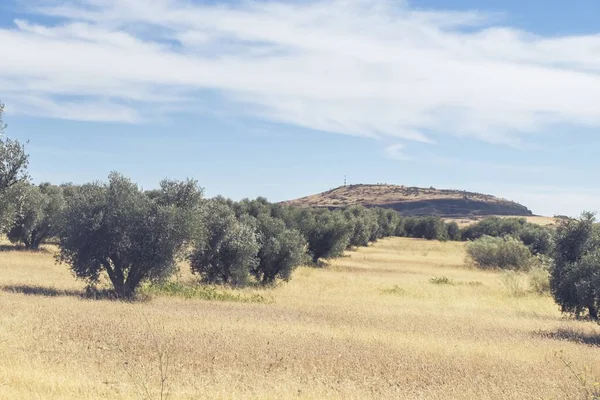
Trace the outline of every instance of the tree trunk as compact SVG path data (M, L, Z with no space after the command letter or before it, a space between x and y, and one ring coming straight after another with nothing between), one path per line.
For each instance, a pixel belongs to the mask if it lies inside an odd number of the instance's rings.
M22 235L24 236L23 240L23 244L24 244L26 249L31 249L31 243L27 235Z
M598 320L598 310L596 306L594 305L588 305L588 309L590 318L594 320Z
M128 290L126 289L125 280L121 270L115 265L115 267L111 266L110 260L104 260L102 263L110 279L112 284L113 284L114 290L118 297L128 297Z
M126 292L125 297L132 297L135 293L136 290L143 278L143 273L142 275L141 269L135 269L131 267L127 278L125 282L125 290Z
M38 232L34 230L32 233L31 241L30 245L32 250L36 250L40 248L39 247L43 239L43 236L38 234Z

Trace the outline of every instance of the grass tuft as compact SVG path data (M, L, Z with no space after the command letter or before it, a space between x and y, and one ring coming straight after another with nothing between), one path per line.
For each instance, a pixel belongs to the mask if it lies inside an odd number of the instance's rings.
M241 293L226 289L218 289L213 286L194 284L185 284L177 282L167 282L165 283L148 285L141 288L140 293L148 295L165 296L180 297L188 299L199 299L211 301L222 301L248 303L272 303L273 299L264 296L256 293L251 294Z
M383 289L382 292L384 294L389 294L401 296L406 294L406 290L402 288L397 285L395 285L392 287L387 289Z
M436 277L428 279L430 283L440 285L453 285L455 284L454 280L444 276L440 277Z

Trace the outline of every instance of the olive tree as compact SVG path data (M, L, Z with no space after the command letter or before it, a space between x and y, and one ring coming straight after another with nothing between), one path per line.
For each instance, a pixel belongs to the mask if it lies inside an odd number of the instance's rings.
M4 133L7 126L3 121L4 105L0 101L0 230L5 231L11 224L14 216L15 208L15 204L17 193L12 189L14 185L28 179L27 171L28 161L28 156L25 152L24 145L16 140L5 137Z
M133 296L141 283L147 280L158 280L166 278L176 270L176 259L183 254L190 237L191 227L195 221L195 207L182 206L176 202L158 201L145 194L139 187L130 180L117 173L111 173L108 183L92 183L81 186L68 198L59 232L59 240L60 252L56 259L69 265L76 276L93 284L97 283L103 271L107 273L117 296L127 298ZM163 181L161 193L169 192L169 181ZM196 187L197 196L202 190Z
M310 254L314 263L323 258L331 258L341 256L348 246L353 230L353 226L343 215L341 211L330 211L326 209L319 209L317 210L303 210L298 214L300 230L307 240Z
M196 180L190 179L183 181L164 179L160 184L160 188L146 192L146 194L160 205L167 206L175 206L184 209L193 209L198 210L202 204L203 191L198 187L198 183Z
M251 270L252 275L263 284L269 284L273 282L278 278L285 281L289 280L294 269L305 261L307 244L305 239L300 232L296 230L288 229L283 221L266 215L259 215L257 224L259 249L258 254L258 262Z
M404 223L405 233L407 237L421 238L429 240L447 240L448 231L445 222L438 216L428 216L424 217L410 217L405 219Z
M462 237L462 233L458 224L456 221L451 221L446 224L447 236L449 240L454 241L460 241Z
M4 108L4 104L0 103L0 191L4 191L19 182L27 179L28 177L26 170L28 165L28 156L25 152L24 145L16 140L5 137L4 132L7 126L3 121Z
M205 230L204 238L197 241L196 245L189 258L191 266L193 272L199 274L204 282L240 286L246 285L250 270L256 267L258 263L257 255L259 250L259 244L253 227L249 224L238 221L233 210L226 203L215 201L210 201L205 210L204 226Z
M396 229L400 221L400 215L394 210L382 208L376 208L375 211L377 215L377 220L379 228L377 232L377 238L381 238L394 236L396 232Z
M19 194L18 199L19 201L18 208L14 222L7 235L9 240L14 243L22 243L26 248L34 250L39 248L40 244L46 239L57 235L62 212L64 208L65 203L61 188L45 183L38 186L27 184L23 184L14 187Z
M550 255L553 250L553 239L551 231L546 227L528 223L519 233L518 237L524 244L528 246L533 255Z
M600 229L596 223L594 213L584 212L579 219L561 219L558 223L555 236L554 259L550 271L550 284L552 293L555 300L561 307L562 311L579 316L587 312L591 319L597 320L600 304Z
M344 210L346 218L353 226L353 230L349 242L350 246L367 246L369 242L377 239L377 234L379 226L377 220L377 216L374 211L371 210L359 205L350 207Z

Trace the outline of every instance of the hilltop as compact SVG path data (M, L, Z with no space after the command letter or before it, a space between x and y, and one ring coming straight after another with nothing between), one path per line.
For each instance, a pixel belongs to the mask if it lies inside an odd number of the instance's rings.
M475 217L489 215L533 216L533 214L528 208L518 203L490 195L457 190L412 187L382 184L357 184L343 186L321 193L283 202L285 204L306 207L316 207L337 208L353 205L363 205L369 207L382 207L395 209L405 215L437 215L450 218Z

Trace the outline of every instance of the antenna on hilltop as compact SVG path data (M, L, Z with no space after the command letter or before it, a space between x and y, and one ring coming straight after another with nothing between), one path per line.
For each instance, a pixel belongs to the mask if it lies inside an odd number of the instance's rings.
M344 175L344 186L346 186L346 175Z

